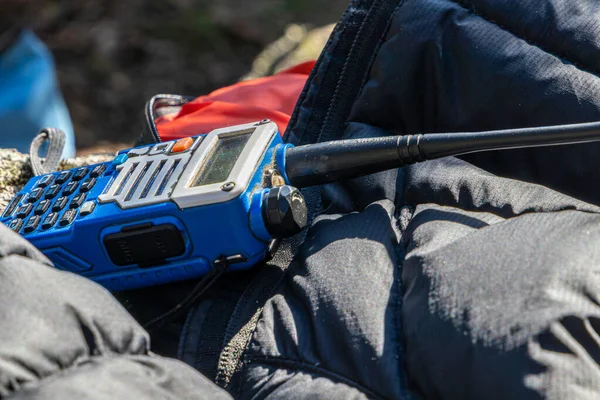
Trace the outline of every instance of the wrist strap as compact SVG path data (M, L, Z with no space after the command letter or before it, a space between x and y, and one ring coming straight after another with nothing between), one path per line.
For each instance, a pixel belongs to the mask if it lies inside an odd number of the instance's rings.
M43 128L40 132L32 141L30 147L30 160L34 175L41 175L57 171L61 160L63 151L65 146L66 136L62 130L55 128ZM47 142L47 149L45 157L41 157L39 153L41 146Z

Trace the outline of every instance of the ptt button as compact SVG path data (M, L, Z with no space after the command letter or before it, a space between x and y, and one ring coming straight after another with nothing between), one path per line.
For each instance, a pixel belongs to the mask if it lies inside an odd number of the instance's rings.
M52 174L48 174L39 179L39 180L37 183L37 187L44 188L47 186L54 180L54 176Z
M74 193L78 186L78 182L74 181L72 181L68 183L63 190L63 195L67 196L73 193Z
M55 225L58 219L58 213L54 212L52 212L45 217L42 223L42 229L49 229Z
M82 167L75 170L75 171L72 178L73 181L78 181L82 179L87 175L88 169L87 167Z
M82 193L80 193L73 197L73 199L72 199L69 207L72 209L75 208L79 208L83 203L85 201L86 195Z
M33 203L39 200L41 197L44 191L44 189L42 188L36 188L30 192L26 202Z
M88 178L82 183L80 188L80 192L88 192L94 186L96 182L96 178Z
M24 233L30 233L34 231L38 226L40 222L41 218L39 215L34 215L29 218L23 229Z
M95 178L103 174L106 169L106 165L104 164L100 164L96 166L95 166L90 173L90 177Z
M85 216L91 214L95 208L96 205L95 202L91 201L86 201L82 206L80 210L80 216Z
M60 220L59 225L63 227L68 225L72 223L72 222L75 218L77 214L77 209L67 209L69 210L65 211Z
M37 206L34 211L35 214L37 215L41 215L43 214L49 209L51 202L50 200L46 199L47 200L42 200Z
M3 212L2 217L7 217L11 215L15 210L23 198L25 194L18 194L18 195L13 198L13 199Z
M55 182L59 184L61 184L65 182L70 178L71 174L71 172L69 171L64 171L60 173L59 174L56 178Z
M57 199L52 208L53 211L56 212L60 211L65 207L68 202L68 197L64 197L64 196Z
M148 147L136 148L132 149L126 154L130 157L135 157L144 155L148 153L151 147L150 146L146 146Z
M178 153L183 152L187 150L193 145L194 141L194 139L190 137L185 137L187 138L183 138L176 141L171 150L171 153Z
M18 233L19 232L23 225L23 220L19 218L15 218L17 219L13 219L8 226L10 229Z
M168 153L173 145L174 145L174 142L170 141L172 142L161 143L156 145L150 150L149 155L156 155Z
M21 218L25 218L32 210L33 209L33 205L30 203L26 204L25 204L18 208L16 213L17 217Z

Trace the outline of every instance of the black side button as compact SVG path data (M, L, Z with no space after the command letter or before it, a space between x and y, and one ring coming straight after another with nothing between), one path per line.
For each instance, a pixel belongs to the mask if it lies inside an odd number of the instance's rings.
M179 230L173 224L166 224L151 226L144 224L139 226L139 229L133 230L125 228L122 232L110 234L104 237L104 244L111 259L114 264L120 266L133 264L137 264L143 267L155 265L163 263L165 259L182 255L185 251L185 246L183 238Z

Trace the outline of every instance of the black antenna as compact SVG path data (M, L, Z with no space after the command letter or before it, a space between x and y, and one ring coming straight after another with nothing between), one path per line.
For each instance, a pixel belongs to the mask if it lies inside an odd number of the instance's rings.
M495 150L570 144L600 141L600 122L589 123L466 133L443 133L407 135L365 139L344 140L300 146L286 149L286 172L291 184L297 187L306 187L369 174L427 160L476 152Z

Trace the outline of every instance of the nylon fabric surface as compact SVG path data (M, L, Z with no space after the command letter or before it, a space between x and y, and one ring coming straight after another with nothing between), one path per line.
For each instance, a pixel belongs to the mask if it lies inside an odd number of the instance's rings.
M425 178L434 189L437 182L463 181L467 176L469 184L460 188L462 196L471 195L474 203L485 202L487 206L464 210L459 199L440 196L445 187L418 193L419 203L405 232L407 253L403 266L404 305L402 310L406 339L406 364L409 375L428 398L596 398L600 380L598 341L600 306L600 281L598 277L600 220L598 208L535 185L515 183L518 192L501 179L483 183L488 175L469 164L456 160L443 160L415 173L414 185L419 186ZM544 211L532 212L528 207L542 207ZM519 198L510 198L514 193L524 194ZM445 171L444 178L433 170ZM496 202L504 198L511 203Z

